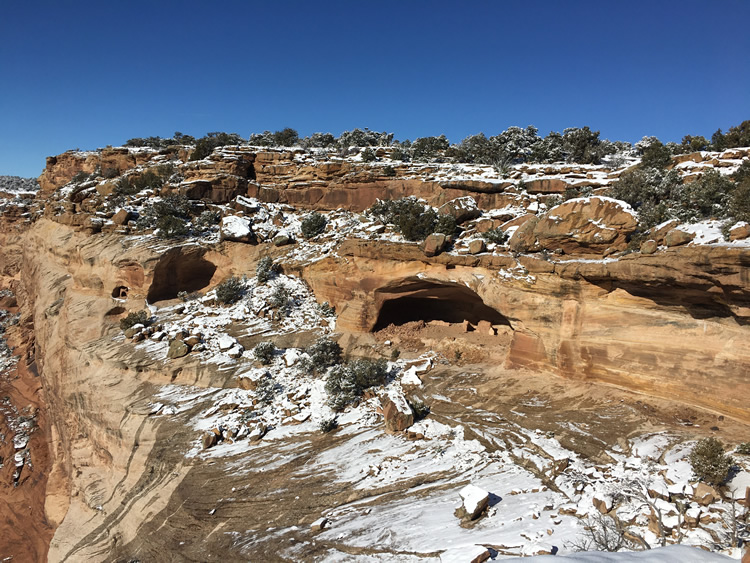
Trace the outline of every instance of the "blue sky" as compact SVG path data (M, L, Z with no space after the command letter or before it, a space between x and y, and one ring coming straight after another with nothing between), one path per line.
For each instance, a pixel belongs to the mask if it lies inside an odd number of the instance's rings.
M169 136L176 131L199 136L211 131L235 132L246 138L250 133L292 127L304 135L317 131L338 133L357 127L393 132L398 139L444 134L454 143L473 133L496 134L512 125L535 125L542 135L572 126L589 126L611 140L635 141L647 134L678 142L684 134L707 135L750 118L750 4L747 0L602 2L598 1L390 1L366 2L146 1L32 1L3 3L0 28L0 174L38 176L46 157L72 148L91 149L149 135Z

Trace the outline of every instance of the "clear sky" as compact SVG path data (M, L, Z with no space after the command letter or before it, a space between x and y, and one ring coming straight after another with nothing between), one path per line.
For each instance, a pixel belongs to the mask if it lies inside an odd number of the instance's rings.
M148 135L171 136L176 130L199 137L210 131L235 132L246 138L250 133L292 127L304 136L316 131L338 133L358 127L391 132L399 139L444 134L453 142L480 131L492 136L512 125L535 125L541 134L586 124L611 140L638 141L643 135L655 135L664 141L678 141L686 134L707 136L750 118L750 0L519 1L506 0L461 2L401 0L353 1L118 1L7 1L0 11L0 174L38 176L46 157L73 148L92 149Z

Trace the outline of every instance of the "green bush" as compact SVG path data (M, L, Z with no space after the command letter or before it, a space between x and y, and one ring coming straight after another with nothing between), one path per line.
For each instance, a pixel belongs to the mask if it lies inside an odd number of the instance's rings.
M736 221L744 221L750 223L750 179L747 179L735 187L728 199L728 214Z
M236 302L243 296L245 288L243 280L235 276L232 276L218 285L216 289L216 298L219 303L224 304L231 304Z
M440 214L437 219L435 223L434 230L435 233L440 233L451 236L455 235L457 230L457 224L455 219L452 215L446 214Z
M126 317L120 320L120 327L122 330L126 330L137 324L141 324L145 325L149 324L150 316L149 312L145 310L141 310L141 311L129 313Z
M335 315L335 308L331 306L328 302L324 302L318 306L319 311L322 316L326 317L330 317Z
M258 343L254 348L253 351L254 356L261 364L266 365L270 364L276 351L276 348L273 342L267 341Z
M221 214L219 211L209 210L204 210L193 222L194 229L200 232L209 231L221 221Z
M271 279L275 275L276 271L276 266L273 262L272 257L266 256L260 259L256 267L256 276L258 283L265 283Z
M189 200L184 195L172 194L168 194L159 201L145 208L139 217L136 223L137 228L142 229L157 227L159 220L169 217L180 219L183 223L191 218L191 209ZM172 229L179 233L180 228L175 221L170 220L163 225L171 232Z
M321 214L315 211L305 216L301 222L301 231L304 237L308 239L312 238L322 233L325 229L327 222L326 218Z
M430 137L418 138L411 144L411 152L413 160L430 161L439 160L445 150L449 148L450 144L444 134L437 137L432 136Z
M422 240L434 232L437 222L437 213L431 208L426 206L413 197L409 197L396 200L378 201L367 211L387 223L394 224L399 232L409 241L418 241Z
M430 407L425 404L420 398L415 398L407 401L413 413L414 418L415 422L421 420L428 416L431 411Z
M638 168L621 175L617 182L613 186L610 193L611 197L628 202L638 213L640 231L644 231L670 218L674 215L672 210L677 203L681 180L679 174L674 170L667 172L653 168Z
M358 359L346 365L339 365L333 368L329 374L325 387L329 397L329 405L336 411L342 410L348 405L358 400L366 389L385 383L388 375L387 363L385 359L381 358L377 360Z
M294 304L294 300L291 296L289 289L281 283L279 283L275 286L274 291L269 299L269 304L274 308L278 310L282 315L287 316Z
M210 132L205 136L197 140L195 148L190 156L190 161L200 160L205 158L211 154L215 148L228 145L239 145L244 143L244 139L235 133L230 134L223 132Z
M746 442L738 445L735 452L741 455L750 455L750 442Z
M723 445L715 438L709 437L701 440L694 446L690 454L689 459L694 475L698 479L710 485L717 486L722 484L727 480L734 461L731 457L725 454Z
M321 337L306 350L310 358L310 363L309 368L312 373L319 373L323 371L327 368L341 363L342 353L342 349L338 343L327 337Z
M319 424L319 428L322 433L328 433L338 428L338 422L336 416L330 418L322 419Z
M672 156L670 150L657 139L643 150L642 158L640 166L644 168L648 168L665 169L671 162L671 158Z
M276 395L277 389L277 385L273 378L269 376L263 377L257 382L255 392L259 402L264 405L272 403Z
M698 220L713 217L723 217L727 211L727 205L731 194L735 187L732 181L712 168L702 175L698 180L683 185L678 192L678 200L679 210L677 214L682 220Z
M363 162L372 162L376 160L376 154L371 148L367 147L360 154L361 158Z
M173 215L165 215L158 218L155 226L158 231L158 237L167 239L178 238L188 234L188 228L184 219Z
M501 245L505 244L509 238L508 234L503 231L501 227L497 227L497 228L488 230L480 235L483 237L486 242Z

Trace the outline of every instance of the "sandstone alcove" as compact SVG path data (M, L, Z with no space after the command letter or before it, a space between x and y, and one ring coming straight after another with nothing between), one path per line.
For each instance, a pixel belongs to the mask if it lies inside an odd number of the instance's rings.
M400 325L415 321L440 321L453 324L467 321L475 326L484 321L492 325L509 325L508 320L496 310L486 305L478 294L465 286L452 283L430 282L422 280L407 281L397 286L391 286L378 291L381 304L372 330L376 331L391 325Z
M208 286L216 270L216 266L204 258L202 252L196 252L191 249L176 248L169 251L161 257L153 272L153 280L148 290L147 299L150 303L176 298L180 292L192 292L200 290Z
M127 299L128 287L120 285L114 288L112 292L112 296L113 298L122 299Z

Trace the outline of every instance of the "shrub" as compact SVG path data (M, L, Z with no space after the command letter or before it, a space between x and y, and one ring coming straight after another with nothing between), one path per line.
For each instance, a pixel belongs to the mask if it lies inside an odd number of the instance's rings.
M277 386L276 382L270 377L263 377L257 382L255 392L259 402L262 404L267 405L273 402L276 394Z
M187 225L184 219L173 215L165 215L158 218L155 225L158 230L158 234L159 238L165 238L169 239L184 236L188 233Z
M326 218L321 214L317 212L312 212L304 217L301 223L301 231L304 237L308 239L312 238L323 232L325 229L327 222Z
M192 161L204 159L212 153L215 148L228 145L239 145L245 141L240 136L234 133L230 134L223 132L210 132L205 136L197 140L195 148L191 154L190 159Z
M643 150L642 159L640 165L641 167L663 169L671 163L671 153L668 148L657 139L656 139Z
M678 192L679 202L679 217L685 220L693 220L714 217L721 217L726 213L728 200L735 187L731 180L712 169L703 174L698 180L683 185Z
M276 266L273 262L272 257L266 256L260 259L256 267L256 276L258 283L265 283L271 279L275 274L276 270Z
M363 162L372 162L376 160L376 155L374 151L370 148L368 147L361 152L361 158Z
M278 310L282 315L287 316L294 303L289 290L286 286L281 283L279 283L275 286L274 291L269 299L269 304Z
M444 134L437 137L430 137L418 138L412 143L411 148L412 157L416 160L429 161L438 159L445 150L449 148L450 144Z
M421 420L427 416L430 412L430 407L427 406L422 399L415 398L408 401L411 410L414 414L414 422Z
M369 213L378 217L385 222L394 224L399 232L408 240L413 241L422 240L434 231L437 223L437 215L433 209L426 206L413 197L408 197L397 200L378 201L370 208Z
M126 317L120 320L120 327L122 330L126 330L137 324L143 324L144 326L148 324L150 319L150 314L145 310L141 310L141 311L129 313Z
M639 229L645 230L662 222L673 215L669 208L676 204L677 196L681 181L678 173L673 170L668 172L652 168L638 168L621 175L609 194L613 197L625 201L638 211L639 219Z
M230 304L234 303L240 299L245 291L243 280L235 276L232 276L218 285L216 289L216 298L219 303L224 304Z
M750 442L746 442L738 445L735 452L741 455L750 455Z
M189 200L184 195L168 194L159 201L144 209L137 221L136 226L140 229L145 229L154 227L158 227L159 221L169 217L180 219L183 223L191 218L191 209ZM175 221L168 220L164 224L168 231L178 233L180 228ZM185 233L188 228L185 225Z
M319 428L322 433L328 433L338 428L337 418L335 416L330 418L322 419L319 424Z
M326 337L321 337L312 345L306 350L310 358L310 372L321 372L327 368L341 363L342 349L338 343Z
M435 224L434 228L434 232L452 236L456 233L457 227L456 219L452 215L446 214L441 214L438 218Z
M743 221L750 222L750 179L746 179L735 187L728 199L728 213L737 221Z
M254 348L253 351L254 356L261 364L266 365L270 364L273 358L276 348L273 342L267 341L258 343Z
M723 484L727 479L732 466L734 462L732 458L725 454L723 446L716 438L710 437L701 440L694 446L690 454L689 459L693 472L696 478L711 485L717 486Z
M329 397L329 405L336 411L343 410L347 405L357 401L361 396L365 389L385 383L388 375L387 362L382 358L374 361L369 359L358 359L346 365L340 365L333 368L328 377L325 387Z
M194 228L198 231L209 231L211 228L219 223L221 219L221 214L219 211L205 210L193 221Z
M319 311L322 316L326 317L330 317L335 315L335 308L331 306L328 302L324 302L318 306Z
M383 176L389 177L393 177L396 176L396 171L394 167L390 165L387 165L383 167L382 172Z
M508 233L504 232L501 227L496 227L498 228L488 230L481 235L484 240L490 243L494 243L500 245L505 244L509 238Z

